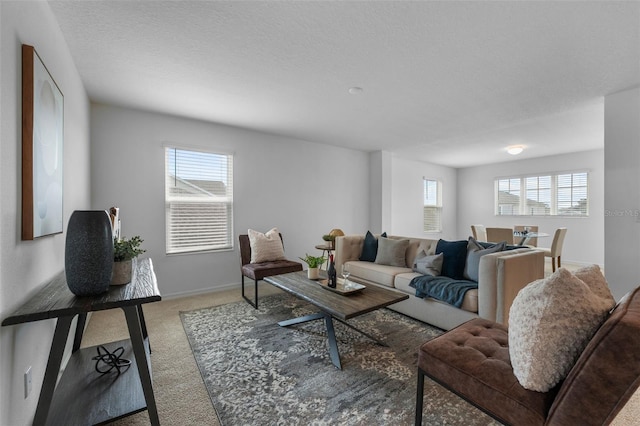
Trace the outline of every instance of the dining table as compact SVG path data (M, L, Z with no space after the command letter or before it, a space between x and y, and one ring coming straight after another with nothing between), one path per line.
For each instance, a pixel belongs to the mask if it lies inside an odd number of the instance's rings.
M514 244L517 245L522 246L526 245L528 241L529 241L533 238L540 238L549 237L550 234L542 232L522 231L514 231L513 236L514 234Z

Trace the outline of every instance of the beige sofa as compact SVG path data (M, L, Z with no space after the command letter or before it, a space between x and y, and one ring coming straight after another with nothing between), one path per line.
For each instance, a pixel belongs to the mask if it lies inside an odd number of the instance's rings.
M468 320L479 317L506 324L510 307L517 293L529 283L544 276L544 255L542 251L526 248L504 251L485 255L480 258L478 289L467 291L461 308L430 298L423 299L415 296L415 289L409 286L412 279L420 275L412 270L413 261L417 253L423 249L428 254L434 254L438 240L393 236L387 237L393 239L409 239L410 243L405 255L406 267L384 265L359 260L364 242L365 235L348 235L336 238L335 251L336 269L341 272L341 265L347 262L350 273L349 279L367 285L377 285L390 288L412 295L409 299L390 306L391 309L446 330L453 328Z

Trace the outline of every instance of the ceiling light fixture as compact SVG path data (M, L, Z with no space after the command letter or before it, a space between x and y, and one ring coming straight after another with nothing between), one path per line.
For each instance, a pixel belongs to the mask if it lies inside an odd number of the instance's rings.
M350 87L348 90L349 93L353 95L360 94L363 92L363 88L354 86L355 87Z
M524 150L524 146L522 145L511 145L513 146L508 146L506 149L507 152L512 155L517 155L523 152Z

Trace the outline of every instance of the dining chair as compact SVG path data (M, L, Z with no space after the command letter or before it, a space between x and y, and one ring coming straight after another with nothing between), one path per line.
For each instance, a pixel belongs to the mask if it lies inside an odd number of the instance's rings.
M486 230L487 241L495 243L505 241L510 245L514 244L513 228L507 228L487 227Z
M529 233L530 232L538 233L539 227L534 225L535 226L529 225L515 225L514 228L514 232L522 232L528 229ZM526 246L535 247L537 247L538 238L537 237L533 237L529 239L528 238Z
M556 270L556 263L555 261L557 257L557 267L560 268L561 266L561 258L562 248L565 237L567 230L566 226L558 229L554 232L554 237L550 248L539 248L545 253L545 257L550 257L552 262L552 271L555 272Z
M479 225L471 225L471 228L473 237L476 241L487 242L487 236L486 227L485 229L484 225L481 225L477 224Z

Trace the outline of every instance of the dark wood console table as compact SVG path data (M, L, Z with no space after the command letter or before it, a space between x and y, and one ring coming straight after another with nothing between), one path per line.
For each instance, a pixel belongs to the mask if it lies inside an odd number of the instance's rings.
M142 304L161 300L151 259L134 260L132 282L121 286L111 286L108 292L98 296L88 297L76 297L67 287L64 270L11 315L3 320L2 326L56 318L57 322L33 424L72 425L99 424L148 409L151 424L160 425L152 385L149 341L142 308ZM97 355L96 347L80 349L87 312L119 308L124 311L130 338L123 341L108 343L104 345L111 351L120 346L124 347L123 357L132 361L130 368L119 375L113 372L102 375L95 371L93 357ZM76 314L78 317L72 355L58 384L56 383L72 321Z

